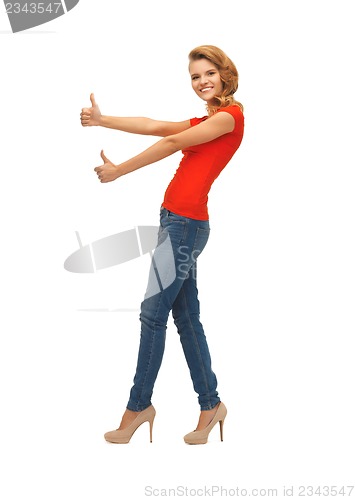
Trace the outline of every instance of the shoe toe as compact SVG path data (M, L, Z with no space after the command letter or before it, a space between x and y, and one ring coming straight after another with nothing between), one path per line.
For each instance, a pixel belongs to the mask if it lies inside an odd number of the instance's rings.
M194 433L195 432L191 432L187 434L184 436L184 440L187 444L188 443L192 440L193 440L194 436L193 437Z
M105 440L111 442L114 438L116 434L116 431L109 431L104 434L104 436Z
M131 435L128 434L122 431L117 430L106 432L104 436L105 440L111 443L122 444L127 444L130 440Z
M206 444L207 442L207 436L202 433L199 431L194 431L189 433L184 436L184 440L186 444Z

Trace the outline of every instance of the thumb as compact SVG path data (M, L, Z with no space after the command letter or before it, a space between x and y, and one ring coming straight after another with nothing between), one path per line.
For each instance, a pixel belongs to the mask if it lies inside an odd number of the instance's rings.
M101 157L105 164L106 163L111 163L105 155L102 149L101 151Z
M90 97L91 103L93 107L97 105L96 101L95 100L94 94L92 93L91 92Z

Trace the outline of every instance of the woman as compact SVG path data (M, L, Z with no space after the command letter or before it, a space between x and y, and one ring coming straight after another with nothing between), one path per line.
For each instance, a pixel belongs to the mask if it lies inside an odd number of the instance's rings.
M150 271L147 292L141 306L140 320L141 326L140 344L136 372L128 403L119 428L104 435L107 441L117 443L128 443L136 429L143 423L148 421L150 426L150 441L152 441L152 427L156 411L151 402L154 384L162 361L168 317L171 311L177 328L201 411L196 429L183 437L187 444L203 444L207 442L209 433L216 423L220 422L220 436L223 441L223 425L227 410L218 395L216 377L211 367L211 360L203 327L199 319L199 305L196 281L196 260L206 245L209 234L208 193L213 182L230 160L242 141L244 127L243 106L232 97L238 88L238 73L234 64L224 52L215 46L205 45L193 49L189 55L189 69L193 89L200 98L206 102L207 116L179 122L158 121L146 118L129 118L102 116L92 93L90 97L93 107L82 109L81 122L83 126L101 126L138 134L147 134L163 138L138 155L118 165L114 164L100 151L104 164L94 169L101 182L109 182L140 168L160 160L180 150L184 155L176 172L166 191L161 208L158 241ZM157 285L163 269L163 274L173 276L168 287ZM168 257L166 241L168 241L173 264Z

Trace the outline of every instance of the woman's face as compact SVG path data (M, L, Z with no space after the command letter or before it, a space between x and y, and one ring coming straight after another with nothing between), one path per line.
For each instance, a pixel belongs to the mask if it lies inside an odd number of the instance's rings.
M219 72L215 65L205 58L203 58L190 62L189 69L191 77L192 86L194 90L199 97L207 102L212 100L216 96L220 96L223 89L223 83L221 80Z

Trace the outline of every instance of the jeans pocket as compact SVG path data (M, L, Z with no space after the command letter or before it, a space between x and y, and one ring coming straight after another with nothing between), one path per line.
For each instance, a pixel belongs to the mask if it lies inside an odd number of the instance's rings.
M195 242L194 241L193 252L195 256L197 256L202 252L206 245L209 237L210 231L209 227L204 228L198 227L196 231Z

